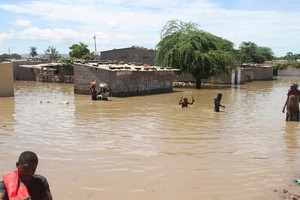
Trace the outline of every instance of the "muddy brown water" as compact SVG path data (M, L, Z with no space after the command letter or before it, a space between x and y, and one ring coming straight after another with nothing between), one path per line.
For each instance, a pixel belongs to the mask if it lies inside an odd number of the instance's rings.
M256 81L241 85L221 85L205 86L200 90L189 88L174 89L174 93L137 97L119 98L113 97L108 101L91 101L89 96L74 94L72 84L61 84L15 81L15 97L0 98L0 170L2 175L15 169L15 163L20 152L27 150L35 151L41 159L36 173L43 174L49 181L54 199L63 200L101 199L106 200L120 199L125 200L152 200L231 199L255 200L278 199L278 194L273 191L285 188L297 191L300 186L292 181L300 175L299 146L300 126L298 122L285 122L285 115L281 112L290 82L299 81L300 77L278 77L271 81ZM213 112L213 99L219 91L223 93L222 103L227 107L219 113ZM178 104L179 100L183 96L196 98L195 104L183 110Z

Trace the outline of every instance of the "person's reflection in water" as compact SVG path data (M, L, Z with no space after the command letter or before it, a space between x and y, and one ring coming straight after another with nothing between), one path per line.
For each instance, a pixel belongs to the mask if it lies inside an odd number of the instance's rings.
M285 153L287 158L288 158L287 161L289 162L293 162L297 160L297 154L299 150L298 138L299 128L297 123L288 123L285 128L284 140L286 145Z

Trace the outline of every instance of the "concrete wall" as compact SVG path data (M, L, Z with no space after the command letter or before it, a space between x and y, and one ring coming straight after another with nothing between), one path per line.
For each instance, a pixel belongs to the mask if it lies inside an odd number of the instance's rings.
M118 72L112 73L112 78L113 82L111 82L112 92L116 96L129 96L150 95L155 94L173 92L173 72L169 71L123 71Z
M271 66L256 66L258 67L254 67L254 71L253 80L272 80L273 78L273 67Z
M222 83L242 84L248 82L256 80L272 80L273 78L273 67L267 66L255 66L251 67L247 66L249 67L241 67L236 70L233 75L229 75L226 77L221 77L224 79L221 79Z
M129 70L125 71L119 70L108 70L95 67L89 66L82 64L75 64L74 71L74 92L78 94L90 94L89 89L89 85L91 81L97 81L97 86L96 88L99 92L99 84L103 82L108 84L111 89L112 90L110 94L111 96L120 97L133 96L146 95L157 94L162 93L173 92L173 71L169 70L155 71L157 70L145 71L133 71Z
M51 61L36 61L18 60L20 61L15 61L13 62L14 78L16 80L34 81L36 80L36 74L38 74L38 68L31 67L33 68L20 67L20 65L36 65L44 63L48 63Z
M90 82L95 81L97 82L96 86L96 90L99 91L99 84L103 82L108 84L109 86L111 82L111 79L109 71L97 68L90 66L90 67L83 64L75 64L74 69L74 92L78 94L90 94L89 88Z
M32 61L22 60L20 61L15 61L13 62L14 74L14 79L16 80L33 81L48 82L67 83L73 83L74 81L73 77L74 71L73 73L73 68L68 68L59 66L57 63L51 63L51 62L47 60L39 61Z
M214 76L207 79L203 79L202 82L211 83L233 84L243 84L243 83L255 80L272 80L273 78L273 67L269 66L242 66L244 67L239 67L233 74L227 75ZM184 75L175 76L177 75L174 76L174 80L181 82L194 82L196 81L194 77L192 75L188 74L182 74Z
M5 63L0 63L0 71L1 69L0 78L0 97L5 97L14 96L14 87L13 70L13 64L10 62L3 62Z
M300 69L298 69L291 67L287 67L286 69L282 70L278 70L278 76L300 76Z

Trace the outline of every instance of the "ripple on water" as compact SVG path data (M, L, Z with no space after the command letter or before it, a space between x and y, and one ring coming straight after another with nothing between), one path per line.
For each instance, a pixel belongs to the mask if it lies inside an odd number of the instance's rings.
M15 98L0 98L1 115L0 124L1 151L6 153L1 156L2 162L11 160L11 155L15 156L26 147L38 152L41 157L41 164L45 163L42 169L49 176L58 199L77 199L96 196L101 196L105 199L111 199L113 194L119 194L124 199L149 199L160 198L159 194L169 199L223 199L227 197L231 199L266 199L266 193L284 185L292 185L292 174L297 174L297 166L299 166L299 123L286 123L281 110L285 100L287 90L292 78L280 78L273 81L253 82L234 87L224 86L202 90L188 89L176 89L175 93L139 97L121 98L112 97L110 101L90 101L88 96L74 94L72 85L29 82L15 82ZM213 98L220 90L223 94L222 103L227 107L219 113L213 112ZM190 108L183 109L177 104L182 96L195 97L196 101ZM75 191L76 195L71 198L67 195ZM67 170L68 176L64 175Z

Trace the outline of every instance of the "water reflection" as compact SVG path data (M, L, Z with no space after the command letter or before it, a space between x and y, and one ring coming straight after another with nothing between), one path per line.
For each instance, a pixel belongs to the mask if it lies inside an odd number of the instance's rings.
M148 96L123 98L111 98L111 101L91 101L89 96L73 94L73 85L32 82L15 82L15 98L0 98L1 113L0 120L0 147L1 157L0 161L1 171L5 173L12 170L17 157L21 151L30 149L37 152L41 160L38 171L48 177L55 199L99 199L99 195L103 199L200 199L268 199L276 195L272 190L292 185L293 176L300 172L296 169L299 165L298 153L299 123L285 121L285 116L281 111L290 82L294 82L296 77L280 77L272 81L257 81L241 85L204 85L200 91L190 88L175 89L174 93ZM219 113L213 112L213 99L219 91L223 93L222 103L227 107ZM191 107L182 109L178 103L181 97L194 97L196 101Z
M287 122L286 124L284 137L284 141L286 145L286 149L285 152L288 159L287 162L294 162L297 158L298 160L298 148L299 150L298 137L299 137L298 133L300 133L300 129L299 124L298 122L292 123L291 122Z
M14 109L15 105L14 98L12 97L6 97L1 99L3 100L1 101L0 102L1 113L0 118L0 126L2 130L3 128L3 133L1 130L0 134L0 138L8 136L11 136L14 131L14 122L15 124ZM1 140L2 142L2 139Z

